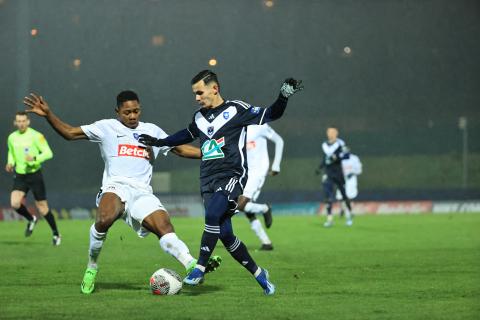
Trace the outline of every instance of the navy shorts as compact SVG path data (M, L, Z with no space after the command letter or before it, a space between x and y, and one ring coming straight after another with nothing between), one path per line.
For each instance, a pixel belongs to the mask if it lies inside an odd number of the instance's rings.
M41 171L36 171L38 172L27 174L21 174L15 173L14 178L13 186L12 190L24 191L26 195L30 189L32 190L35 200L38 201L46 200L46 191L42 173Z
M209 202L212 196L217 192L221 192L227 196L229 203L229 210L232 216L233 215L238 206L237 201L239 196L243 194L243 186L239 182L239 177L221 177L217 178L214 178L204 182L202 180L201 189L201 194L205 208L207 208Z
M337 187L343 195L344 193L345 195L345 180L343 176L343 175L339 176L327 176L327 178L323 183L324 192L326 200L335 201L335 193Z

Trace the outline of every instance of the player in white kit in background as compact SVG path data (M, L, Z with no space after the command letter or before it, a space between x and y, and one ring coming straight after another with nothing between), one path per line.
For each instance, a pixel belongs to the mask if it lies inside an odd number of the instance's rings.
M351 200L355 199L358 194L358 183L357 176L362 174L362 164L358 156L351 153L350 154L349 158L342 160L342 166L343 172L345 179L345 189L347 197ZM341 210L340 215L343 216L345 211L345 206L341 193L337 188L336 194L336 198L341 204Z
M284 143L282 138L267 124L261 125L249 125L247 128L247 146L248 179L242 196L239 197L238 205L240 210L244 211L247 217L250 221L251 228L260 240L262 244L259 250L273 250L273 245L261 223L256 217L256 214L263 214L266 227L270 228L272 221L271 207L267 204L261 204L255 203L259 196L262 187L268 174L274 176L280 173L280 165L282 157ZM270 163L268 151L267 140L272 141L275 145L275 154L270 173L269 168Z
M92 142L98 143L105 166L101 190L97 196L97 203L98 209L95 223L90 228L89 262L81 286L81 291L85 294L89 294L94 291L96 277L98 270L97 260L107 235L107 231L117 219L121 218L136 231L140 237L144 237L150 232L154 233L159 239L160 247L179 261L186 269L188 274L195 267L197 260L193 258L184 242L178 238L170 221L169 214L158 198L153 194L150 182L152 175L152 163L160 151L165 155L170 151L178 156L197 159L201 157L201 153L198 148L188 145L183 145L172 148L168 147L148 147L137 141L140 134L148 134L155 137L164 138L168 136L162 129L153 124L139 121L141 110L139 99L136 93L132 91L123 91L117 96L116 119L107 119L98 121L92 124L79 127L73 127L59 119L51 110L42 97L32 94L24 99L25 105L30 108L26 111L45 117L51 126L63 137L68 140L87 139ZM210 272L218 266L218 257L212 257Z

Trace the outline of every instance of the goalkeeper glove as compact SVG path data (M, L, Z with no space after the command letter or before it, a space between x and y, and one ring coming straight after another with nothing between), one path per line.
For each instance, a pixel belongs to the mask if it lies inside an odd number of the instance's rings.
M302 80L296 80L292 78L287 78L282 85L280 91L283 97L288 98L297 92L303 89L304 87L302 84Z
M158 139L154 137L150 136L146 134L141 134L139 137L138 141L141 143L146 145L149 146L161 147L167 145L165 139Z

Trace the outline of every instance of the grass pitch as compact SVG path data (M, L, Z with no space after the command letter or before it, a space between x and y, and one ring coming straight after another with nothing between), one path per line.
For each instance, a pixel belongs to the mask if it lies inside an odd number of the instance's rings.
M272 281L278 286L274 297L265 297L260 288L249 273L234 261L219 242L216 252L225 258L219 271L207 276L205 284L196 288L184 288L180 295L167 297L150 295L148 277L159 267L171 268L184 275L183 267L161 250L154 235L141 240L121 221L117 221L110 231L99 261L100 270L97 279L97 290L88 296L80 294L80 286L87 260L89 221L58 221L64 240L60 247L52 247L49 226L42 220L37 226L31 238L23 238L25 222L0 222L0 319L273 319L480 319L480 214L453 214L449 215L429 215L365 216L357 217L352 228L345 227L340 219L332 229L324 229L320 217L278 217L269 231L275 247L273 252L255 251L260 246L244 217L234 218L235 233L246 243L257 263L270 271ZM201 219L185 218L173 218L177 233L189 246L193 254L197 256L203 224Z

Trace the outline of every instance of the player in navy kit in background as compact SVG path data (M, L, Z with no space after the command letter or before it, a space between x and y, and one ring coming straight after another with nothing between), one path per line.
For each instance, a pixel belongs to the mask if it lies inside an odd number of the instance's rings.
M268 273L265 269L258 267L250 255L245 245L234 235L231 220L237 206L237 198L242 194L247 178L246 141L246 126L253 124L263 124L279 118L283 115L289 97L303 88L301 82L290 78L285 81L280 90L280 95L270 107L266 108L255 107L238 100L224 100L219 93L220 87L216 74L208 70L204 70L195 76L191 82L196 101L202 106L196 111L188 128L180 131L164 139L159 139L146 135L141 135L140 140L144 144L154 146L174 146L192 141L200 137L202 156L200 179L201 179L201 192L205 208L205 228L201 240L200 255L196 268L184 280L185 284L196 285L203 281L206 263L211 255L219 238L234 258L252 274L268 296L275 293L275 286L268 280Z
M327 220L324 224L325 227L331 227L333 223L332 207L335 200L335 190L337 187L342 196L346 206L345 214L346 218L346 225L351 226L353 222L351 218L351 206L350 201L345 192L345 180L342 165L342 160L349 158L349 152L344 141L338 138L338 129L334 127L330 127L326 129L327 139L322 145L324 156L319 168L317 169L316 173L321 174L321 169L325 170L322 180L323 188L327 205Z

